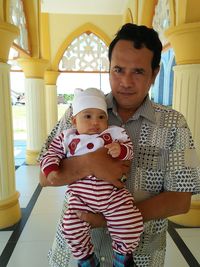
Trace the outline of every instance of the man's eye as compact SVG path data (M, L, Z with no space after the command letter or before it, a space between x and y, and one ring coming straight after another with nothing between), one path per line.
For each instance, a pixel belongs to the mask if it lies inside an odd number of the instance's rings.
M135 69L134 72L134 74L144 74L144 70L140 69Z
M123 72L122 71L122 69L118 67L116 68L114 68L114 72L119 73Z

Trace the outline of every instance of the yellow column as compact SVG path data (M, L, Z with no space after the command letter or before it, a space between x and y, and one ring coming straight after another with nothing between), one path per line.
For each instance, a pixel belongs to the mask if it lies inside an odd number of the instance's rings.
M200 22L195 23L181 24L175 27L171 28L166 31L166 35L170 42L174 50L177 66L174 67L174 78L173 101L173 108L180 111L185 116L189 126L192 132L196 147L199 158L200 158L200 121L199 119L200 111L200 43ZM169 218L176 223L183 225L190 226L200 226L200 195L192 198L191 209L187 214L176 216Z
M45 74L45 92L46 110L46 125L47 133L48 135L56 124L58 119L57 98L57 89L56 82L58 77L60 73L57 71L46 71Z
M45 69L48 67L48 61L46 60L34 58L28 59L19 58L18 62L22 68L25 74L25 87L26 109L26 114L27 136L26 163L32 165L37 164L37 158L43 143L46 137L46 120L45 111L44 76Z
M17 36L19 32L18 28L13 25L4 22L0 22L0 38L1 42L0 49L0 123L1 127L0 140L0 229L2 229L13 225L19 221L21 217L21 211L19 205L19 194L16 190L15 181L15 172L13 144L12 112L11 109L10 82L10 67L7 63L9 51L13 41Z
M141 1L137 1L138 19L137 24L141 25L145 25L149 27L152 27L152 19L154 15L155 9L156 3L157 5L157 0L139 0ZM134 2L136 2L135 0Z

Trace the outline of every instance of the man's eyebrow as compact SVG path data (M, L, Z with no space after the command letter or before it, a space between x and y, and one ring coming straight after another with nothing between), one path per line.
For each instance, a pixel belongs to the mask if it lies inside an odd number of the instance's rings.
M134 72L145 73L145 72L144 68L137 67L130 69ZM111 68L113 69L122 69L122 70L126 68L126 67L121 66L117 65L116 65Z
M132 70L140 73L144 73L146 71L142 68L136 68L138 67L132 69Z
M122 69L124 67L117 65L115 65L111 68L118 68Z

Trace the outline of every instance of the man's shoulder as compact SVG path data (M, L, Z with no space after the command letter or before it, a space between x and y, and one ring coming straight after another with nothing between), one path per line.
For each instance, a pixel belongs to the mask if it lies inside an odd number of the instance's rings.
M152 106L154 110L157 123L159 122L160 125L168 127L180 127L186 124L186 122L185 118L182 113L174 109L170 106L167 106L159 104L153 102L152 105Z
M169 115L169 116L171 115L178 116L182 117L183 115L182 113L172 108L172 106L167 106L163 105L153 102L152 101L152 106L155 112L158 113L163 114L167 116Z

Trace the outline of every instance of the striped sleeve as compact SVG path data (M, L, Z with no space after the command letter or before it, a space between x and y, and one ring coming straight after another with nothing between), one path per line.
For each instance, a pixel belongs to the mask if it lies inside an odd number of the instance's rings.
M44 155L40 161L40 165L43 173L47 176L51 171L56 170L57 170L60 163L61 159L65 158L65 152L63 144L64 135L63 131L62 133L52 140L51 144L50 144L49 148Z
M129 138L129 142L128 139L126 142L120 143L121 148L121 152L119 156L119 159L126 160L132 160L133 158L133 145L130 139Z

